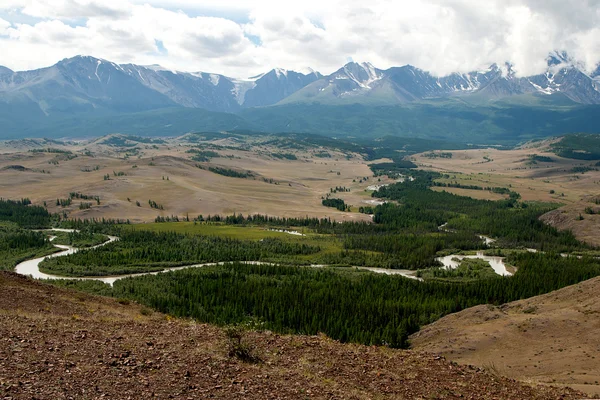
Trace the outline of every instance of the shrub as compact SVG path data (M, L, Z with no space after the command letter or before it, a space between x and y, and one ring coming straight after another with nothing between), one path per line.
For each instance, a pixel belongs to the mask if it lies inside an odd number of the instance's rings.
M140 310L140 314L146 316L148 316L152 314L152 310L148 308L144 307Z
M260 360L257 356L253 354L253 347L245 339L246 328L240 325L230 325L223 328L227 339L227 349L229 357L234 357L244 362L256 363L260 361Z

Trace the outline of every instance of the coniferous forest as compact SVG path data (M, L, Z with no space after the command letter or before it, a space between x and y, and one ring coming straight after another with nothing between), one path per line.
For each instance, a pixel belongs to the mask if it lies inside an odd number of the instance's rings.
M30 230L24 228L33 228L48 227L52 218L45 208L41 207L31 206L30 199L24 199L17 201L13 201L0 199L0 270L10 270L18 263L27 259L53 252L55 249L49 242L47 238L43 233Z
M384 344L396 347L406 347L408 335L417 331L420 326L433 322L444 315L476 305L489 303L498 305L506 302L541 294L600 275L600 263L594 259L565 258L557 255L527 253L516 258L520 271L513 277L498 277L465 283L421 282L397 276L381 275L347 269L320 269L305 267L235 264L178 271L163 274L124 279L116 282L113 288L98 282L59 281L61 285L76 287L96 293L135 300L165 313L180 317L191 317L201 321L219 324L254 322L264 329L287 333L316 334L322 332L335 339L370 344Z
M15 201L0 198L0 221L5 221L12 222L23 228L45 228L50 226L52 217L48 211L43 207L31 205L31 201L27 198Z

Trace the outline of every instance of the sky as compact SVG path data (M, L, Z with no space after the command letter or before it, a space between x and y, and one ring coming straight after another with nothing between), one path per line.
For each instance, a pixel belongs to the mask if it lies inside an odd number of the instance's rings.
M119 63L158 64L173 70L213 72L240 78L250 77L277 67L300 71L311 68L325 74L333 72L349 61L369 62L381 69L410 64L439 76L488 68L489 64L510 62L520 76L532 75L545 71L548 54L555 50L564 50L587 72L595 70L600 60L600 0L356 0L304 0L298 1L230 0L0 0L0 64L14 70L37 69L76 55L89 55Z

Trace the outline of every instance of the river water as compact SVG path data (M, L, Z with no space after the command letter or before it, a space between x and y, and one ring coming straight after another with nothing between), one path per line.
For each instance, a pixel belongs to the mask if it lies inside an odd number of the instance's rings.
M64 250L47 256L25 261L19 264L15 268L15 272L19 274L29 276L36 279L74 279L78 280L87 279L99 280L111 284L119 277L89 277L91 278L68 277L46 274L39 270L39 264L47 258L59 257L75 253L76 252L81 250L70 246L62 245L54 245L55 247ZM90 247L90 249L100 247L119 239L116 237L107 235L108 239L107 241L96 246ZM63 232L73 232L76 230L53 228L52 231ZM50 240L52 240L56 237L51 237Z
M48 279L91 280L101 281L112 286L118 280L131 277L137 277L147 275L155 275L162 273L190 268L197 268L210 266L223 265L231 262L224 262L196 264L178 267L167 268L159 271L129 274L113 276L81 277L70 277L43 273L39 269L39 264L47 258L58 257L72 254L83 249L79 249L64 245L53 245L63 250L54 254L25 261L19 264L15 268L15 272L22 275L29 276L35 279L48 280ZM411 279L422 280L414 275L415 271L407 270L400 270L358 266L354 268L389 275L400 275ZM99 245L89 248L91 249L105 245L120 239L118 237L106 235L110 239ZM256 261L240 261L244 264L253 264L276 265L272 263ZM67 232L74 232L74 230L54 228L53 231ZM327 265L311 265L308 267L320 268L327 267Z
M454 269L459 266L459 262L454 260L455 258L461 260L466 258L473 259L481 259L485 261L489 262L490 265L498 275L507 276L513 275L508 271L504 262L504 258L496 256L487 256L482 253L484 252L477 252L477 255L452 255L441 257L436 258L436 260L442 263L446 269Z

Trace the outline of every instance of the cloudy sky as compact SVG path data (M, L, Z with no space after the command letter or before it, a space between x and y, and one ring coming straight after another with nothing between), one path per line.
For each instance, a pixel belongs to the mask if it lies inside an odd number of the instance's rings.
M33 69L53 64L61 59L79 54L90 55L121 63L158 64L177 70L216 72L235 77L248 77L276 67L299 70L311 67L323 73L331 73L349 60L370 62L380 68L411 64L439 75L483 68L492 63L511 62L522 76L542 72L549 52L556 49L565 50L591 72L600 61L600 0L343 0L300 0L296 1L236 0L0 0L0 64L15 70Z

